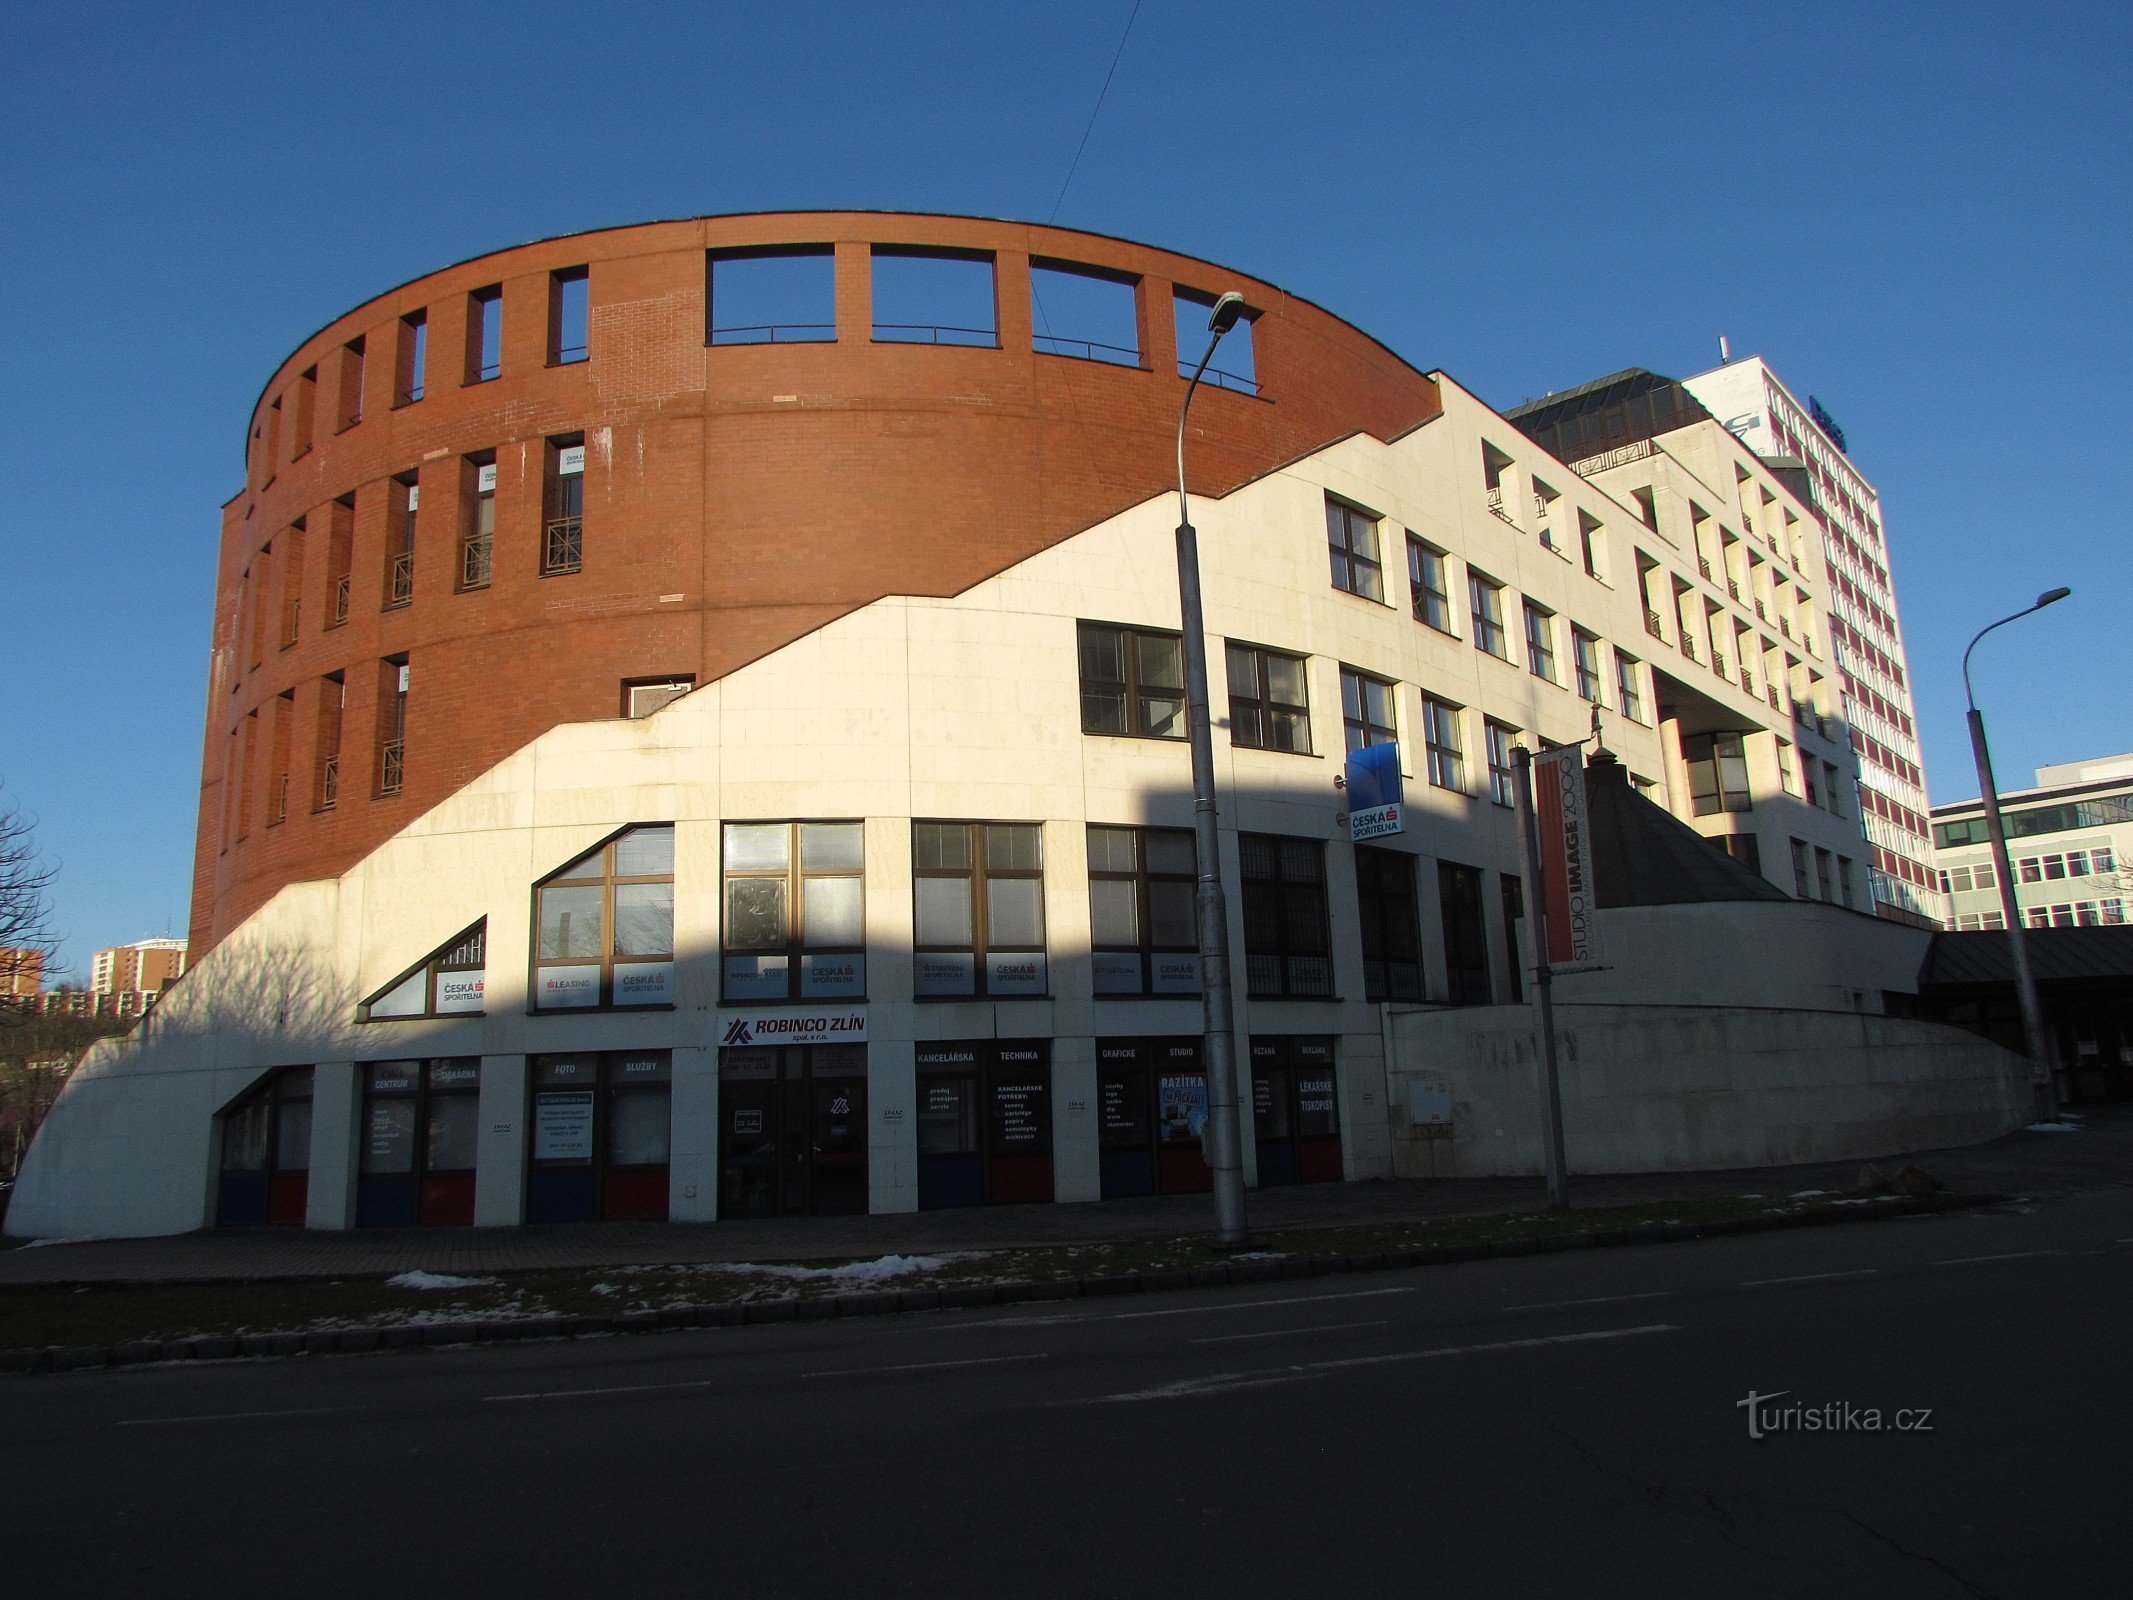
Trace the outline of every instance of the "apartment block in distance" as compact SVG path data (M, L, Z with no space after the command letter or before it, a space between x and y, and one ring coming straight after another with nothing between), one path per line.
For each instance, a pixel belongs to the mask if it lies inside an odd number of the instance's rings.
M96 951L92 960L90 992L99 996L131 994L146 1000L158 996L186 970L188 948L185 939L153 938Z
M2000 797L2018 909L2031 928L2118 925L2126 923L2129 902L2133 902L2133 753L2037 768L2035 788L2005 792ZM1934 807L1931 813L1939 888L1950 897L1950 925L1959 931L2004 928L2004 913L1980 798Z

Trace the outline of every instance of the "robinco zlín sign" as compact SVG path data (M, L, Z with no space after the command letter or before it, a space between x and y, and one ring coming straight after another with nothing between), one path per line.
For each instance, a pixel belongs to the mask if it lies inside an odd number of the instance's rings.
M797 1045L867 1042L868 1012L863 1008L812 1009L727 1013L721 1028L720 1045L735 1047L784 1044Z

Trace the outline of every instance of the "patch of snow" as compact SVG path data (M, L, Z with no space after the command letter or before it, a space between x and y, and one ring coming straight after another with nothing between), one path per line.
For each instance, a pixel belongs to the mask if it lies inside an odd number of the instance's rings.
M492 1283L494 1279L465 1277L434 1273L418 1269L396 1275L387 1280L388 1287L418 1290L438 1290L467 1288Z
M1806 1189L1793 1193L1789 1198L1798 1199L1812 1198L1825 1196L1829 1191L1818 1189Z
M2060 1120L2047 1122L2038 1122L2027 1125L2024 1131L2044 1133L2070 1133L2084 1131L2076 1122Z
M938 1269L947 1263L948 1257L909 1256L894 1254L869 1260L824 1267L776 1264L728 1263L715 1270L758 1274L771 1277L796 1280L871 1282L888 1280Z
M1287 1258L1288 1252L1259 1250L1238 1253L1230 1257L1231 1260L1278 1260Z

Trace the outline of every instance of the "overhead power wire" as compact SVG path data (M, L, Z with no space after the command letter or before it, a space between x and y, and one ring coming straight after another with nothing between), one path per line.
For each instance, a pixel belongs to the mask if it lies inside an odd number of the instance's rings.
M1099 92L1073 159L1047 222L1055 222L1092 132L1141 7L1142 0L1134 0L1134 4Z

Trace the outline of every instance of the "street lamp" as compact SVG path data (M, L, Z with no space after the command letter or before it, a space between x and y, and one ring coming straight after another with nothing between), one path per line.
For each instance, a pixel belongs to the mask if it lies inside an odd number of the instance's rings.
M1963 654L1962 669L1968 707L1968 724L1982 795L2026 1043L2036 1093L2038 1121L2052 1121L2056 1115L2056 1101L2051 1051L2026 950L2025 931L2018 911L2016 890L1983 721L1971 685L1969 668L1970 654L1987 633L2068 597L2072 590L2061 587L2041 593L2033 605L1995 622L1976 634Z
M1197 882L1196 899L1205 1023L1205 1061L1209 1094L1206 1151L1212 1174L1217 1247L1238 1248L1247 1242L1225 896L1221 877L1207 669L1196 532L1190 520L1184 466L1185 426L1191 401L1219 342L1246 310L1242 296L1234 291L1221 294L1209 314L1210 341L1191 377L1180 408L1177 431L1179 521L1176 538L1192 781Z

